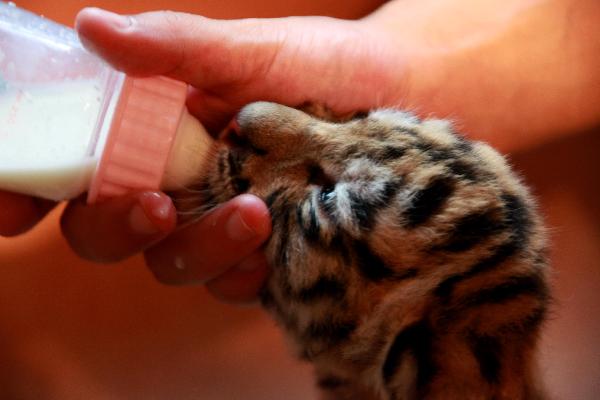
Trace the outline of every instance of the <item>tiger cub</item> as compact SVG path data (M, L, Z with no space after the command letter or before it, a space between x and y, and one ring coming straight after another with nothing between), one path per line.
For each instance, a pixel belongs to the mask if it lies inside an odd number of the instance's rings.
M195 187L193 198L181 193L177 206L184 210L206 210L243 193L252 193L267 202L273 221L273 233L264 250L273 270L261 294L262 303L289 336L300 357L313 363L323 399L543 399L535 374L535 347L549 300L544 231L531 196L498 153L485 144L469 141L454 133L449 122L433 119L421 120L406 112L386 109L340 123L330 122L282 105L258 101L243 108L222 141L217 141L206 176Z

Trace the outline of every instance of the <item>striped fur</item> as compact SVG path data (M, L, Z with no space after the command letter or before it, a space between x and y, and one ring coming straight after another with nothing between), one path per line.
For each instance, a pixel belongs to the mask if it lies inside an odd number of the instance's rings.
M535 375L534 356L538 333L549 301L544 232L531 197L500 155L483 143L468 141L453 132L451 124L440 120L420 120L407 113L394 110L376 110L363 117L338 123L322 120L295 109L263 102L246 105L223 142L217 142L205 179L193 190L179 195L179 207L197 214L246 191L265 199L273 219L273 234L265 249L274 270L262 292L262 302L292 339L299 356L313 363L324 399L542 399Z

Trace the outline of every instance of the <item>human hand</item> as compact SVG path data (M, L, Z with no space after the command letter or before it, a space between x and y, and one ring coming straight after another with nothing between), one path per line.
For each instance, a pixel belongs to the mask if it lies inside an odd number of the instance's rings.
M293 106L312 100L325 104L332 110L342 114L355 110L395 104L401 97L403 76L402 63L398 62L399 51L389 46L389 40L364 22L321 17L299 17L266 19L214 20L195 15L165 11L129 16L121 16L96 9L84 9L77 18L77 29L85 45L103 57L116 68L133 75L164 75L187 82L192 86L188 104L189 110L211 131L216 132L223 128L241 107L255 100L266 100Z
M375 89L386 79L375 72L381 68L373 58L378 51L366 40L361 50L353 55L349 52L362 36L361 29L355 23L324 18L254 21L215 21L195 16L166 12L145 14L123 18L94 9L87 9L78 15L77 28L86 45L101 55L117 68L134 75L167 75L190 83L193 88L187 106L211 132L218 132L245 103L261 99L294 105L313 99L326 102L333 110L341 113L358 108L370 108L381 99ZM265 256L257 249L270 233L270 223L266 206L257 198L247 195L234 199L198 222L175 232L175 211L168 197L160 193L141 193L92 206L76 201L68 206L62 220L63 232L76 252L86 258L98 261L116 261L143 250L148 264L159 280L168 283L203 282L215 295L228 300L248 300L254 297L266 275ZM360 78L363 74L373 80L368 87L346 84ZM243 220L238 227L228 219L230 215ZM321 54L315 54L315 46L322 46ZM317 26L319 34L309 34ZM364 69L369 64L371 72Z
M267 273L266 261L259 247L270 234L270 220L266 206L260 199L250 195L239 196L205 216L198 222L176 230L176 211L170 198L161 192L140 192L92 205L86 204L83 198L69 203L61 219L62 231L73 249L84 258L99 262L114 262L144 250L147 264L159 281L169 284L205 283L213 295L224 300L236 302L246 302L254 299Z

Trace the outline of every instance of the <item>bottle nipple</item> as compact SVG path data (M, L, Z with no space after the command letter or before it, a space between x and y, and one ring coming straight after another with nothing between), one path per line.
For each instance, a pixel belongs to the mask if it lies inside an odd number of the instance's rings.
M92 203L119 196L135 190L176 189L190 183L200 175L202 165L213 140L198 121L189 115L185 107L187 92L187 84L165 77L136 78L126 77L114 115L102 156L91 184L87 202Z
M199 121L188 113L187 109L184 108L174 142L171 149L160 186L164 190L177 190L196 182L202 177L203 173L204 165L207 160L209 152L215 140L206 131Z

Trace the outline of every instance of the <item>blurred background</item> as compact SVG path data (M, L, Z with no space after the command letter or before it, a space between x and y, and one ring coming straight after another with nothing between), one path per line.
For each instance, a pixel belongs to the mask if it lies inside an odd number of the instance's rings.
M84 262L74 256L60 235L57 209L46 221L24 236L0 241L0 399L89 399L199 399L224 400L315 399L309 368L290 357L280 334L268 317L256 307L236 307L217 303L201 287L171 288L156 283L139 258L108 266ZM511 159L538 196L552 234L552 257L557 301L543 338L540 361L544 379L554 399L596 399L600 394L600 178L600 132L584 132L513 155ZM91 4L126 14L149 10L170 9L197 13L216 18L267 17L314 14L350 18L362 16L378 6L380 1L345 0L341 9L338 2L323 0L202 0L96 0L93 4L83 0L19 0L17 5L71 26L77 11Z

